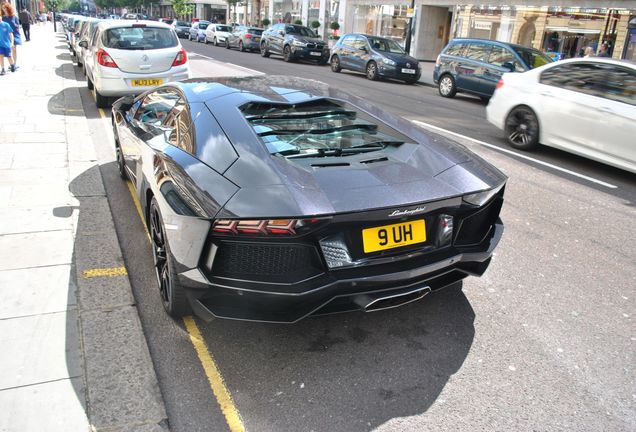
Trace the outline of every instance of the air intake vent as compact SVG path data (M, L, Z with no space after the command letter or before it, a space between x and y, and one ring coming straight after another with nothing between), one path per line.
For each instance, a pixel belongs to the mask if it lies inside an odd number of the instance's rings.
M378 157L380 158L369 159L361 161L359 162L365 164L369 164L379 162L383 162L388 161L388 158L386 157Z

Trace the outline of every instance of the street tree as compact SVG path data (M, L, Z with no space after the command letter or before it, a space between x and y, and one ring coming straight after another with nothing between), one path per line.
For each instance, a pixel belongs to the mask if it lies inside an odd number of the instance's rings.
M192 14L193 10L193 6L188 4L187 4L185 0L171 0L172 4L172 7L177 17L183 18L184 16Z
M239 0L225 0L228 4L230 8L230 12L231 16L230 17L227 21L230 22L236 22L236 9L237 5L239 2Z

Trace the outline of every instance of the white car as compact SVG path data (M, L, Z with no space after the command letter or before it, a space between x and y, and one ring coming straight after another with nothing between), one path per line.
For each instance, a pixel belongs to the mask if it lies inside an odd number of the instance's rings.
M606 58L591 57L564 60L540 67L524 73L504 74L487 106L487 120L504 131L510 145L518 149L529 150L537 147L539 143L566 151L636 173L636 63Z
M211 23L205 31L205 43L212 43L217 47L220 43L225 44L231 33L232 29L230 25Z
M190 75L188 57L172 27L166 24L152 21L134 21L120 20L100 22L90 40L81 42L84 52L84 61L86 72L88 89L94 91L97 107L104 107L108 106L108 98L141 93L162 84L187 79Z

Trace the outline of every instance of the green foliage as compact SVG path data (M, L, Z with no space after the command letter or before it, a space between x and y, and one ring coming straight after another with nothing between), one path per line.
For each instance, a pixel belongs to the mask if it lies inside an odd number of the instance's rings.
M315 29L319 28L321 24L320 23L320 22L316 20L311 22L311 26L314 30Z
M302 20L298 19L294 21L294 24L298 25L302 25Z
M70 11L77 12L81 12L81 6L79 1L77 0L72 0L68 5L66 9L67 9Z
M183 16L191 14L193 11L193 6L186 3L186 0L171 0L172 4L172 7L177 17L183 17Z
M335 31L339 30L340 26L339 23L334 21L335 22L331 22L329 28L330 26L330 29Z
M264 18L262 21L262 26L265 27L269 26L271 22L268 18Z

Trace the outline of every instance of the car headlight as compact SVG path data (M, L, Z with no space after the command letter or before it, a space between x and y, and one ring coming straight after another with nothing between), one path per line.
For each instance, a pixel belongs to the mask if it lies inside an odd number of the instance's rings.
M396 64L396 62L392 60L387 58L383 58L382 60L384 64L391 65L391 66L395 66Z
M504 184L492 189L471 194L463 196L463 201L469 204L477 206L482 206L488 202L501 190Z
M300 41L294 40L293 39L292 43L294 46L305 47L306 45L306 43Z

